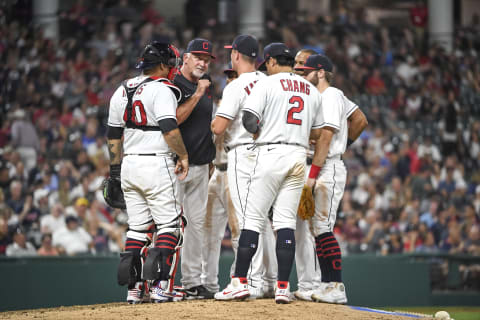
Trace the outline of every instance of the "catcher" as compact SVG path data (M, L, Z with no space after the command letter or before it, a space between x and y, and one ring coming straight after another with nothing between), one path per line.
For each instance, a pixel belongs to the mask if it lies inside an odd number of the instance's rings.
M183 228L182 209L177 196L177 180L185 179L189 170L188 156L176 121L176 109L181 93L170 81L179 63L179 53L175 47L167 43L152 42L146 46L136 67L144 71L139 76L124 81L115 92L110 101L107 136L110 159L110 175L104 184L104 198L110 206L127 210L129 227L126 237L125 252L121 253L121 259L118 270L118 281L120 285L128 285L127 302L133 304L143 302L148 295L153 302L179 301L184 296L172 290L178 257L177 253L181 243ZM150 242L154 231L157 233L157 238L145 261L141 258ZM150 280L152 285L149 291L144 280ZM122 160L122 136L124 156Z

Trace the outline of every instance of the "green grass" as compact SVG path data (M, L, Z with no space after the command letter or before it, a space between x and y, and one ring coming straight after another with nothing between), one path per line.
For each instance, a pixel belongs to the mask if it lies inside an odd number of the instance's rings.
M450 317L456 320L480 320L480 307L389 307L385 310L391 311L406 312L410 312L424 314L433 316L436 312L442 310L447 311L450 315Z

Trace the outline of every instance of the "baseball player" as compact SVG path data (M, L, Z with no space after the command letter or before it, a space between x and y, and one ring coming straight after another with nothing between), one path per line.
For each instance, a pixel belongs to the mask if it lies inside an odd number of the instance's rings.
M297 221L295 233L296 243L295 259L298 283L298 289L294 294L296 298L301 300L312 301L311 297L313 290L321 285L321 275L315 252L315 240L311 231L312 223L311 219L306 221L297 216ZM316 52L310 49L304 49L299 51L298 51L295 57L295 63L294 68L303 66L308 57ZM307 168L306 172L308 172L312 161L313 151L310 149L307 155ZM303 76L303 70L296 70L295 73ZM305 181L307 177L305 176Z
M183 96L177 109L177 115L179 126L189 157L190 172L187 178L179 183L179 198L183 206L185 216L188 222L185 231L181 265L183 291L186 295L186 299L206 299L213 298L213 293L206 289L201 283L202 265L202 244L204 240L204 230L207 202L210 165L215 157L215 149L210 128L213 111L213 102L211 93L211 83L207 74L210 63L215 57L212 53L212 43L205 39L197 38L190 41L183 56L183 64L179 73L175 76L174 83L181 89Z
M262 73L255 70L255 62L258 55L258 42L254 37L247 35L239 35L234 40L232 45L226 46L231 52L232 67L240 76L225 87L221 103L215 118L212 122L212 131L218 136L224 135L224 144L227 150L228 164L227 173L230 193L236 214L231 224L232 234L232 244L235 254L237 251L240 231L243 227L248 185L250 181L250 174L256 162L256 155L253 150L253 137L242 127L242 113L241 109L252 92L257 82L266 76ZM259 298L267 296L272 296L277 272L273 247L274 243L274 233L268 222L261 232L259 247L253 259L252 266L248 273L247 280L251 298ZM229 299L228 295L217 293L215 299L222 300ZM236 263L232 265L232 275Z
M224 150L223 136L215 138L216 152L216 157L214 161L215 169L209 181L208 190L207 212L205 219L205 227L203 251L203 258L202 283L209 292L219 292L218 278L219 261L221 250L221 242L224 237L227 221L229 222L232 234L236 234L240 232L233 227L234 209L230 196L227 177L227 156ZM232 68L230 63L228 68L223 71L227 77L226 81L227 85L239 76Z
M260 65L260 69L266 69L269 76L259 81L245 103L243 110L242 122L246 130L254 135L256 159L251 174L251 181L247 188L247 196L245 200L245 219L239 241L239 246L236 257L235 273L229 285L220 293L230 299L242 299L249 296L246 276L253 256L258 246L259 233L265 228L270 208L272 212L272 223L277 235L276 250L278 273L275 295L276 303L291 303L290 285L288 281L295 253L295 235L297 210L304 182L306 155L310 136L314 139L318 139L319 127L323 121L321 117L321 96L308 81L293 73L294 57L290 50L283 43L273 43L264 48L264 62Z
M167 78L178 65L179 61L178 50L172 45L156 42L152 42L146 46L136 67L143 71L141 75L123 82L110 99L107 134L110 157L110 175L104 192L107 199L116 195L109 194L110 187L121 181L121 188L117 191L124 196L128 218L129 227L126 237L125 251L121 255L121 259L118 271L118 280L120 284L128 284L127 302L132 303L142 303L143 297L147 294L144 279L153 281L150 291L150 299L154 302L180 301L183 296L172 290L176 267L177 252L182 235L182 211L176 190L177 180L184 180L187 176L189 165L187 152L177 125L176 116L177 100L180 96L180 90L171 84ZM151 233L156 230L157 236L154 247L149 250L147 259L142 271L141 255L151 240ZM122 158L122 136L123 138L123 161ZM176 164L174 158L175 154L178 159Z
M295 68L304 71L304 77L317 87L318 91L322 94L322 102L323 106L321 110L323 119L320 137L315 144L315 155L306 184L314 189L315 205L315 214L313 218L313 228L316 244L316 251L322 273L322 282L326 282L327 286L321 286L314 291L311 296L314 301L343 304L348 303L344 285L341 276L341 253L339 245L333 232L338 206L343 196L347 174L346 168L341 158L348 144L355 140L367 124L366 119L362 125L358 126L357 118L351 123L354 127L351 131L351 140L348 142L349 136L348 119L358 108L354 103L345 97L342 91L331 86L333 66L329 58L323 55L316 54L308 57L304 66Z

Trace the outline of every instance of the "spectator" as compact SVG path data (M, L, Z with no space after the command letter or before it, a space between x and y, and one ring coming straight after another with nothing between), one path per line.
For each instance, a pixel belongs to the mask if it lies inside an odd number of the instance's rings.
M6 256L15 257L20 257L33 256L37 255L35 248L31 243L26 241L26 237L22 230L18 229L13 236L13 243L7 246L6 251Z
M41 247L37 250L37 254L40 256L56 256L59 254L57 249L56 248L52 246L52 234L48 233L46 233L42 235L41 243Z
M57 249L60 254L74 255L84 253L88 253L93 246L92 237L88 233L83 227L79 226L79 221L77 217L73 216L67 216L65 219L66 226L58 230L54 231L52 241L53 244Z
M40 222L40 226L42 234L52 233L65 227L65 218L63 214L64 209L62 204L56 202L52 208L50 214L41 217Z
M35 127L32 123L27 117L25 110L19 109L13 113L13 121L11 129L12 144L20 154L23 162L25 163L25 169L30 170L36 166L37 160L37 152L40 146L39 139Z
M8 228L8 224L6 220L0 214L0 256L6 254L6 252L7 246L11 244L12 242L11 236L10 236Z

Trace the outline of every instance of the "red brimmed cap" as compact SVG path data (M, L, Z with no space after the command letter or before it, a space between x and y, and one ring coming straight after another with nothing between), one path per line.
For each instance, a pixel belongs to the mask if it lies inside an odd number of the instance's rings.
M188 53L205 54L210 55L213 59L217 58L212 54L212 43L208 40L200 38L197 38L190 41L185 52Z
M332 72L333 70L333 65L330 59L326 56L319 54L313 54L308 57L304 65L305 66L297 67L296 66L295 70L318 70L323 69L328 72Z

